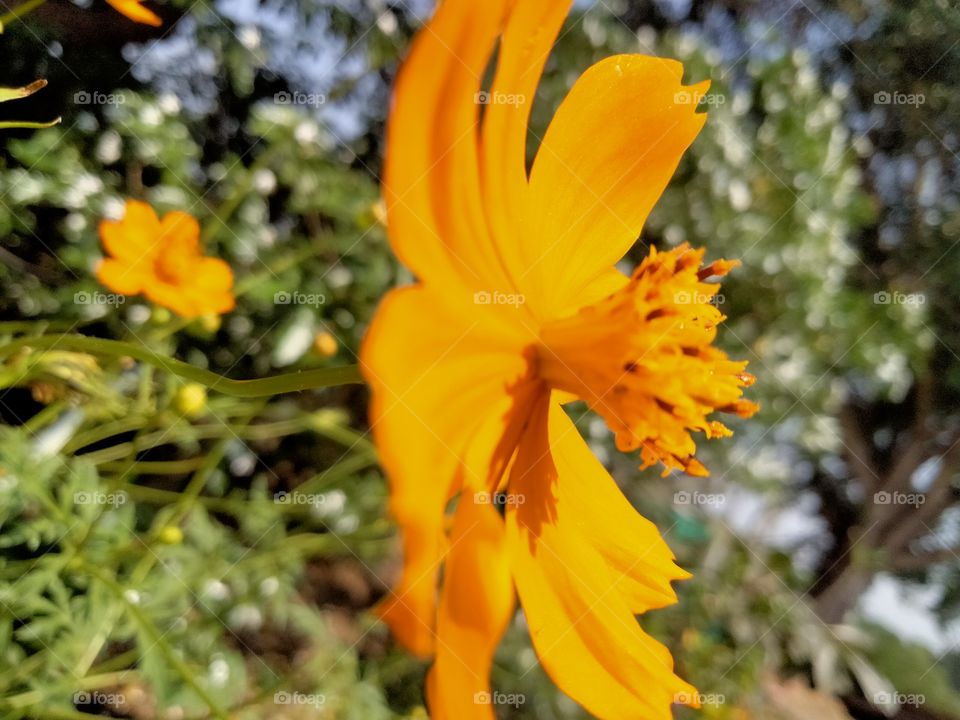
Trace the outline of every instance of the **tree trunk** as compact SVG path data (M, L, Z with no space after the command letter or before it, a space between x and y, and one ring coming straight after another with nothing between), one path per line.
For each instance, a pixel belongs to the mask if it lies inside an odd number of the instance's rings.
M842 622L845 616L853 607L870 585L875 575L875 571L850 564L827 585L815 598L815 609L822 620L828 624L837 624Z

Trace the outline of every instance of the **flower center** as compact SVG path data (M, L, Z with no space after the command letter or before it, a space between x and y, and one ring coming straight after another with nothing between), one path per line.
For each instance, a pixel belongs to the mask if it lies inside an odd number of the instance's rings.
M723 351L713 346L717 325L725 318L717 307L719 285L703 282L707 277L724 275L738 263L722 260L702 268L703 249L693 250L686 245L659 254L655 249L636 269L625 288L567 318L547 323L542 330L539 363L541 378L553 388L575 394L602 416L615 434L618 449L627 453L640 449L644 468L661 461L666 471L677 469L696 475L707 475L705 467L693 457L696 449L691 432L702 431L707 438L729 436L731 430L707 416L716 411L748 417L758 409L755 403L742 399L742 389L753 384L753 376L745 372L746 361L731 361Z

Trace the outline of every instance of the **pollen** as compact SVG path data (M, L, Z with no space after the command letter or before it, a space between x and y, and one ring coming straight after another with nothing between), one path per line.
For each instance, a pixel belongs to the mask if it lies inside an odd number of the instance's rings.
M724 275L738 265L738 261L719 260L703 266L704 250L684 245L662 253L653 248L621 290L567 318L548 323L541 333L538 357L541 377L550 387L577 395L602 417L615 434L617 447L624 452L639 451L644 468L661 462L666 476L672 469L703 476L709 473L696 458L695 432L708 439L732 435L730 429L710 415L720 412L749 418L759 407L742 396L743 389L753 384L755 378L746 371L747 362L732 360L714 344L718 325L726 318L717 307L719 285L706 280Z

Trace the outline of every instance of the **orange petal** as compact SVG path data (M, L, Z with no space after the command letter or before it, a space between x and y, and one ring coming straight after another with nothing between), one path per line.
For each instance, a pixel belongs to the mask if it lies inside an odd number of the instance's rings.
M484 107L482 137L482 176L484 196L489 219L498 244L512 275L520 275L525 268L516 250L516 233L523 214L527 189L527 124L544 65L571 5L572 0L519 0L512 11L500 42L496 74Z
M130 261L145 260L154 257L160 248L158 241L160 230L160 222L153 208L148 204L135 200L126 200L124 217L118 221L104 220L100 225L99 230L102 243L109 254L116 258Z
M184 287L167 283L156 278L145 286L144 295L153 302L168 309L185 318L194 318L207 313L204 306L198 303L194 295L185 291Z
M515 581L536 651L546 671L562 690L597 717L628 717L643 720L670 720L672 702L678 694L695 694L693 688L674 675L669 651L639 628L633 610L665 601L669 580L680 575L664 542L654 537L648 525L627 517L622 500L613 499L612 479L596 461L590 462L576 443L584 444L559 406L542 407L529 426L510 476L509 492L525 502L507 506L506 524ZM620 546L610 551L603 546L610 541Z
M509 292L513 289L496 251L481 200L478 153L480 84L512 0L486 0L482 2L441 2L432 20L417 36L396 81L394 103L388 125L384 188L389 238L396 254L424 283L452 288L458 284L472 291Z
M539 148L531 172L527 211L523 231L519 232L528 271L517 283L530 300L533 311L543 317L556 317L569 311L569 304L591 280L617 262L637 239L647 216L673 174L682 155L701 129L707 116L695 112L697 94L705 91L706 83L690 88L681 86L682 66L676 61L636 55L610 57L592 66L580 77L558 109Z
M105 286L117 293L125 295L136 295L143 291L145 286L151 278L147 273L147 267L142 263L128 263L114 259L108 258L101 261L96 269L97 278Z
M549 423L550 446L555 465L566 478L597 478L596 482L568 482L559 489L559 495L568 506L579 508L581 524L591 528L592 542L616 576L615 590L623 594L636 614L675 603L677 597L669 581L688 578L689 574L671 562L674 556L655 525L636 511L582 439L576 427L566 414L557 408L551 412Z
M235 301L232 291L234 280L233 272L226 262L218 258L202 257L195 264L196 270L189 282L184 288L184 292L189 295L191 300L200 310L200 314L222 314L233 309L235 305Z
M448 501L460 482L475 488L485 488L498 481L520 431L511 408L523 391L527 364L521 351L526 339L509 335L493 313L471 317L467 308L455 306L450 299L420 285L391 291L382 302L361 350L361 369L372 391L370 422L390 484L392 514L400 526L404 544L404 568L400 583L379 610L401 643L413 653L426 657L433 652L437 568L443 551L444 512Z
M162 242L164 247L185 255L200 255L200 227L198 221L190 214L180 211L171 211L164 216L160 224L159 238Z
M130 19L136 22L153 26L160 26L162 22L161 18L148 9L142 6L140 0L106 0L108 4L118 12Z
M467 720L473 718L495 718L490 701L489 674L495 651L513 613L514 595L509 559L505 543L503 520L492 504L476 504L472 495L468 493L460 498L451 538L451 547L444 568L443 589L438 611L436 659L427 679L427 696L431 717L435 720Z

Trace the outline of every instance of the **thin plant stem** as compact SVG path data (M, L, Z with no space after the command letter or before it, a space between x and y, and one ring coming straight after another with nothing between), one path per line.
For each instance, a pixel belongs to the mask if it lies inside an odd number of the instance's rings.
M249 398L269 397L284 393L323 388L346 384L360 384L362 380L358 367L354 365L308 370L249 380L228 379L211 371L193 366L179 360L159 355L148 347L141 344L77 335L50 335L36 338L22 338L0 347L0 357L5 357L19 350L30 348L41 350L53 347L116 357L130 357L152 365L182 378L200 383L213 391L236 397Z
M0 17L0 33L8 25L13 22L20 19L32 11L45 4L46 0L28 0L22 3Z

